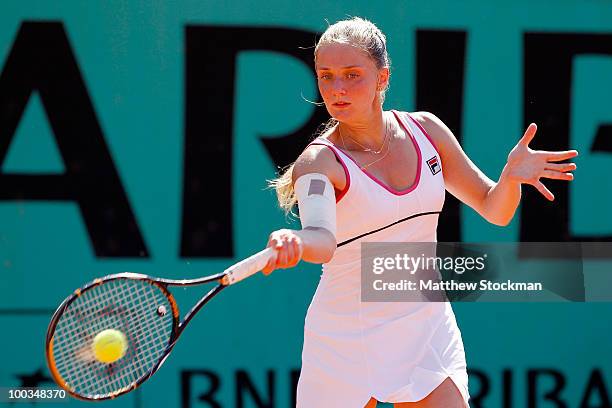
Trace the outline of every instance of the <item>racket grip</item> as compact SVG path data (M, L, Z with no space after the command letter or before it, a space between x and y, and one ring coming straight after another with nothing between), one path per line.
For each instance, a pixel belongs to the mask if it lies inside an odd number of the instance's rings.
M274 255L274 249L269 247L235 264L224 271L225 275L220 281L225 285L230 285L238 282L258 272L264 268L269 260Z

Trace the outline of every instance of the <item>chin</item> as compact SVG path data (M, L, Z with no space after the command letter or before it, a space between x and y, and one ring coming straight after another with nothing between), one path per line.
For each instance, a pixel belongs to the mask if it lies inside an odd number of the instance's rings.
M332 106L332 109L328 109L328 113L329 113L331 117L340 121L345 121L350 118L354 115L354 113L352 109L334 109Z

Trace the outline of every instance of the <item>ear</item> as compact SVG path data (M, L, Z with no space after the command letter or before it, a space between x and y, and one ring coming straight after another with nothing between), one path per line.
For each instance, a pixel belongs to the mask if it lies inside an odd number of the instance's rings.
M383 91L388 87L389 83L390 75L390 71L388 67L384 67L378 70L378 80L377 91Z

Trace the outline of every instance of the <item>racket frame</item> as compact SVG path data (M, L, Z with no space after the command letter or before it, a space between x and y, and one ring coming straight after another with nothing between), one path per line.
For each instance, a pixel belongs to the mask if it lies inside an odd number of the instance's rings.
M177 302L167 287L172 286L183 287L194 286L217 281L221 282L226 272L199 278L179 280L159 278L143 274L128 272L123 272L98 278L77 289L63 301L53 315L46 334L46 359L53 378L59 386L76 398L88 401L98 401L112 399L138 388L141 384L155 374L169 356L177 341L187 325L201 308L228 285L221 283L210 290L186 313L181 321ZM85 292L110 281L125 279L146 281L160 289L166 297L171 305L173 321L171 332L167 346L155 365L144 375L131 384L107 395L88 397L75 392L66 382L57 370L53 353L53 338L57 324L68 307Z
M269 247L231 266L224 271L216 274L194 279L177 280L153 277L148 275L129 272L120 273L98 278L76 290L62 302L53 315L46 334L46 359L52 375L57 384L77 399L95 401L111 399L136 389L156 372L166 360L184 329L201 308L226 287L236 283L256 273L264 267L276 251ZM76 393L63 379L56 368L53 353L53 338L56 327L61 317L70 304L85 292L105 283L116 279L129 279L146 281L158 287L164 294L172 307L173 325L167 346L155 365L145 374L138 379L134 383L103 396L95 396L89 397ZM218 280L219 284L210 290L185 314L184 318L180 321L180 313L177 303L168 287L173 286L183 287L200 285Z

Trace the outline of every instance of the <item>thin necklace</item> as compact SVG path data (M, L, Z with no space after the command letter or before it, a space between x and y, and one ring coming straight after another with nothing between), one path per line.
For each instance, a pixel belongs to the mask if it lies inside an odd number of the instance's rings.
M387 131L388 127L388 123L385 129L385 139L383 140L383 144L379 150L378 152L374 152L374 151L370 149L373 153L380 153L386 144L388 146L384 155L369 163L360 167L362 171L374 164L381 160L387 156L390 150L390 138L388 137L388 133ZM346 145L343 136L340 131L338 126L339 133L343 146L344 150L349 151L346 147ZM389 143L385 143L388 139ZM354 141L352 138L350 139ZM358 144L357 142L355 141Z
M385 125L385 133L383 141L380 148L377 150L372 149L365 146L360 143L354 139L349 135L347 135L348 138L363 149L361 150L365 152L370 152L374 154L380 154L382 151L388 138L388 122L386 122ZM338 126L338 132L343 143L344 148L348 151L346 147L342 133L339 124Z
M387 143L387 148L385 154L375 160L374 161L363 166L361 166L361 169L364 170L374 164L380 161L385 158L388 154L390 150L390 139L388 145Z

